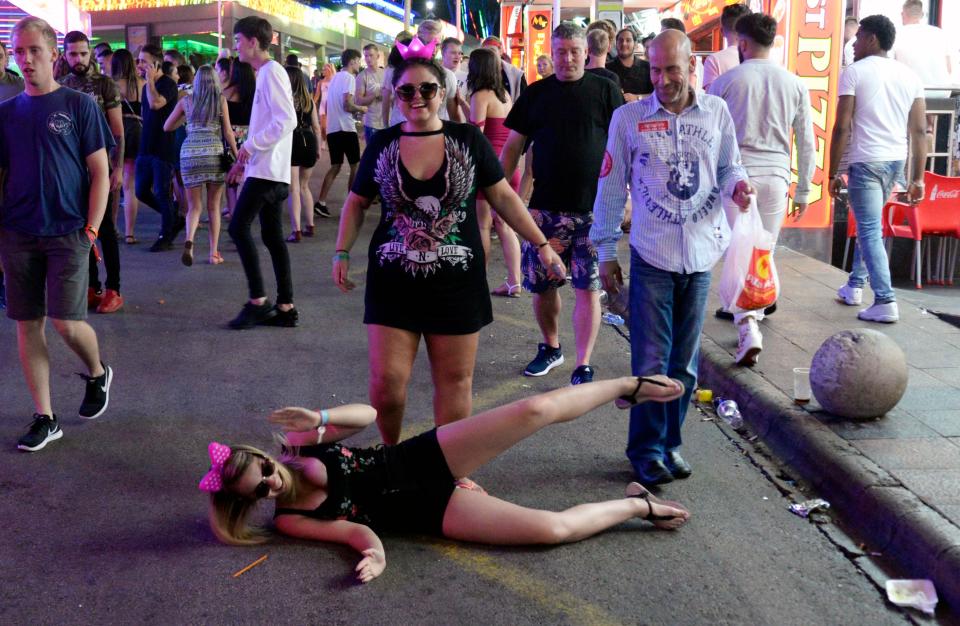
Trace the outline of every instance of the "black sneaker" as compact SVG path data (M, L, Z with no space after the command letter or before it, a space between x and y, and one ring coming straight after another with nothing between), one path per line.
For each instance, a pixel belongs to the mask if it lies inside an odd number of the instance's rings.
M110 366L103 365L104 370L104 374L98 377L92 377L81 374L77 374L86 380L86 388L84 400L78 412L80 417L86 419L95 419L104 413L108 406L109 400L109 391L112 381L113 374Z
M171 239L167 239L163 237L159 237L155 242L149 249L150 252L155 252L168 251L173 249L173 244Z
M29 452L34 452L39 450L46 446L48 442L62 438L63 433L58 424L56 416L41 415L35 413L33 416L33 421L28 432L19 439L17 447L18 449Z
M588 365L581 365L576 368L571 376L571 385L575 385L592 382L595 373L594 368Z
M544 343L538 343L538 355L527 365L524 371L524 375L536 377L545 375L551 370L564 362L564 358L562 354L561 347L554 348Z
M260 325L282 327L290 327L290 328L298 326L299 319L298 310L294 308L284 311L274 306L275 315L260 323Z
M314 211L315 215L322 217L327 218L331 217L331 214L327 207L325 203L318 202L314 203Z
M244 306L240 313L232 320L228 323L230 328L239 330L252 328L257 325L266 323L277 314L277 310L268 300L262 304L258 305L248 302Z

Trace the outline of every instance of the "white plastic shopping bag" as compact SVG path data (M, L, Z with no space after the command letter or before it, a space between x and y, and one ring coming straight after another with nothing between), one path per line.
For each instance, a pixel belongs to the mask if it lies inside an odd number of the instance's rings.
M724 309L732 313L741 313L746 311L763 309L773 304L779 295L780 286L772 255L772 251L776 241L774 236L764 229L756 204L755 196L751 196L751 204L748 212L739 212L732 230L731 242L727 250L720 279L719 292Z

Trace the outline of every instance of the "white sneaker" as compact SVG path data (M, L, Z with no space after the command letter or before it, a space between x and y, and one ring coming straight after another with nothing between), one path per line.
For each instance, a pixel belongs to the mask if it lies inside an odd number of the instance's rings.
M837 292L838 299L845 304L851 306L858 306L862 304L862 298L863 288L855 288L845 284Z
M738 349L736 356L736 364L749 367L755 365L758 361L758 356L762 349L762 336L755 319L749 317L737 325L739 334Z
M898 306L896 302L887 302L889 303L876 304L859 312L858 317L861 320L884 323L896 323L899 319Z

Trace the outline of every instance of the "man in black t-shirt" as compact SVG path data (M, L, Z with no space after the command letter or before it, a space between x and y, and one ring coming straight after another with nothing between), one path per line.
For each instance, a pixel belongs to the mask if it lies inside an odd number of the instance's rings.
M636 38L631 28L620 29L616 36L616 46L617 58L606 65L606 69L610 70L619 77L625 100L630 103L653 92L653 85L650 78L650 67L648 61L635 57L636 47Z
M577 352L577 366L571 377L572 384L592 381L593 371L589 364L599 325L599 277L596 252L589 238L593 204L604 158L608 127L615 109L624 103L620 90L612 81L585 72L586 42L584 30L571 23L563 23L553 31L551 43L555 74L530 85L516 101L504 124L512 130L501 155L506 177L512 176L527 139L533 140L534 190L529 204L532 216L571 272L571 283L575 291L574 330ZM537 356L525 369L524 375L541 376L564 362L559 340L560 284L550 277L538 258L536 244L523 242L524 287L533 293L534 311L543 336Z
M146 81L141 98L143 123L140 148L135 167L135 192L138 200L148 205L161 214L162 221L160 235L149 251L154 252L173 249L173 238L182 226L183 218L176 218L170 193L176 159L174 153L174 134L163 131L163 125L175 107L178 97L177 85L172 79L162 74L161 65L163 54L159 47L149 43L142 47L137 59L138 72Z
M605 66L608 52L610 51L610 38L606 31L602 29L596 29L591 31L587 35L587 46L588 58L585 67L587 72L597 75L612 81L617 85L617 87L622 89L618 75L609 70Z

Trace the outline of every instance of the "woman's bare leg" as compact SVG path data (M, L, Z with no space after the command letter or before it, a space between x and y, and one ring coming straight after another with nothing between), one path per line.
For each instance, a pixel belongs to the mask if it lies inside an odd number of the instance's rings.
M407 394L407 389L419 343L420 337L417 333L379 325L371 324L367 326L369 363L369 396L371 405L377 410L377 423L384 443L388 445L399 443Z
M315 226L313 209L314 201L313 195L309 185L312 174L314 168L301 167L299 176L301 216L306 226L313 227Z
M477 199L475 204L478 227L480 232L482 247L484 252L486 265L489 265L491 242L490 230L492 225L492 218L490 205L485 200Z
M207 184L207 209L209 220L208 228L209 244L209 255L213 256L218 253L218 245L221 227L221 216L220 207L224 185L222 184Z
M455 478L467 477L488 461L535 432L548 425L572 420L623 395L633 392L637 384L637 377L624 377L606 380L565 387L513 402L438 428L438 440L449 467ZM652 386L647 383L644 390Z
M199 224L200 214L202 207L202 197L203 185L199 185L194 187L186 188L186 192L188 209L186 219L187 225L187 229L185 241L193 242Z
M295 232L301 230L300 209L300 191L299 174L300 170L299 166L291 166L291 181L289 187L289 212L291 224L291 230Z
M503 253L505 265L507 270L507 283L511 286L519 286L521 283L521 250L519 240L516 234L510 226L503 222L494 210L493 215L493 225L498 235Z
M429 358L434 389L433 401L435 421L437 426L460 420L470 415L472 408L472 386L479 336L479 332L466 335L424 335Z
M123 165L123 182L122 182L124 202L125 228L125 235L128 237L135 237L135 226L138 209L138 201L135 194L135 160L127 159Z
M456 489L450 499L443 519L443 532L445 536L457 540L504 545L555 544L579 541L635 517L646 517L652 508L657 515L677 516L673 521L656 523L662 528L672 529L681 526L689 516L688 512L662 504L650 504L641 498L626 498L578 505L559 512L527 508L478 492Z

